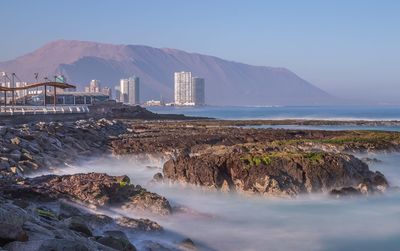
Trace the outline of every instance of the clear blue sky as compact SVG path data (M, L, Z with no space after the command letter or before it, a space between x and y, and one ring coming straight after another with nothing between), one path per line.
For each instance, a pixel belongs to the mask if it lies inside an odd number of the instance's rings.
M31 51L50 41L57 39L71 39L123 44L141 44L158 47L166 47L182 49L187 51L208 54L231 60L257 65L278 66L286 67L312 83L334 94L352 98L365 98L391 102L400 100L400 1L390 0L338 0L334 1L316 0L279 0L274 1L258 0L136 0L1 0L0 7L1 32L0 39L0 61L7 60Z

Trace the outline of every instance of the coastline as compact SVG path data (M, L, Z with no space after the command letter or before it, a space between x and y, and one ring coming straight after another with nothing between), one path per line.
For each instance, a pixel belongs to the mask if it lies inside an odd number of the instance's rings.
M45 176L25 179L24 174L46 171L93 156L103 156L110 153L117 155L134 155L143 154L146 159L155 155L164 156L166 161L162 173L154 176L153 182L180 182L227 191L283 197L294 197L300 194L326 193L335 198L382 194L391 189L383 174L369 171L367 163L352 156L349 152L399 151L400 147L400 133L393 132L337 131L325 131L273 129L246 129L239 126L290 123L319 125L327 121L287 120L265 120L235 121L198 119L178 120L164 120L160 117L154 120L134 119L96 119L65 122L35 123L1 127L2 165L0 182L2 207L25 212L24 220L34 216L35 221L25 220L18 227L19 235L3 239L10 250L16 250L23 245L33 245L32 241L56 245L48 239L33 239L32 231L23 226L27 223L43 227L47 217L63 228L68 228L66 235L82 246L107 249L99 242L82 235L82 231L94 236L96 222L83 226L81 218L98 216L73 209L76 201L88 207L118 206L122 209L167 215L187 210L171 207L167 199L132 183L125 177L117 177L97 173L82 175ZM119 226L120 218L107 218L107 223L114 226L113 230L125 233L140 232L142 236L158 234L163 228L151 220L135 219L124 219L126 225ZM190 240L190 236L182 236L169 246L170 250L187 250L181 245L202 250L201 245ZM121 234L117 236L104 232L97 233L95 238L115 242L126 242L127 238ZM48 208L48 202L65 207L65 199L69 204L69 214L61 217L61 211ZM298 169L300 164L302 171L288 175L274 172L288 167L287 174L294 166ZM99 189L85 191L88 182ZM147 241L146 244L133 244L141 246L163 244ZM111 198L116 196L121 199L115 205ZM102 184L112 193L103 193ZM7 210L6 216L13 217L13 211ZM327 175L320 172L322 166L328 171ZM357 125L365 125L366 121L356 121ZM93 192L101 197L91 198ZM313 180L322 180L319 186ZM189 173L191 177L186 177L183 173ZM328 122L337 125L338 121ZM378 123L387 124L386 120ZM236 172L222 171L229 169ZM262 184L258 177L263 177ZM18 204L23 199L25 204ZM79 231L74 227L79 224ZM216 179L206 177L221 177Z

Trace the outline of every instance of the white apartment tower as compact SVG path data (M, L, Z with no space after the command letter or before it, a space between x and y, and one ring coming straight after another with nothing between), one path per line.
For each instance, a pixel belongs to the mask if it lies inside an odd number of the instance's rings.
M175 105L187 105L191 106L198 105L205 105L205 82L203 78L193 77L191 72L187 72L181 71L183 72L175 72L174 77L174 89Z
M135 105L140 103L139 96L139 89L140 81L138 77L134 76L131 77L127 79L121 79L120 82L120 86L119 90L120 94L120 98L119 101L124 103L127 104Z
M174 77L174 88L175 104L180 105L189 105L194 102L192 102L192 74L191 72L187 72L181 71L183 72L175 72Z

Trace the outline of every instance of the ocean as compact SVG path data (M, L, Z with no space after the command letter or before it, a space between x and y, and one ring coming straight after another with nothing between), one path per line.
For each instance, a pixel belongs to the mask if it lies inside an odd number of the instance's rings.
M400 106L276 106L250 107L220 106L205 106L203 107L146 107L151 111L159 113L171 114L182 114L190 116L194 116L209 117L219 119L244 120L247 119L312 119L335 120L400 120Z
M156 172L162 172L163 161L161 159L148 162L139 161L133 156L118 157L110 156L89 161L67 168L56 170L61 174L84 172L105 172L112 175L128 175L134 184L140 184L149 190L163 195L174 205L182 205L193 210L192 214L177 213L167 217L150 217L165 228L165 233L150 237L166 245L174 242L182 236L188 236L194 241L200 250L217 250L260 251L264 250L281 251L291 250L306 251L374 251L378 250L393 251L400 251L400 193L387 193L383 195L346 199L334 199L326 194L318 194L301 196L295 199L276 199L225 193L217 191L209 191L189 185L148 183ZM400 107L341 107L203 107L199 108L163 107L152 107L148 110L161 113L178 113L193 116L202 116L223 119L324 119L347 120L400 120ZM370 153L357 156L381 159L381 162L370 164L370 169L381 171L393 186L400 186L400 153ZM400 131L399 127L349 126L288 126L282 125L275 128L343 130L352 130L356 129ZM134 213L112 208L108 211L104 212L112 216L121 215L132 217L141 217ZM140 236L132 234L130 240L140 247ZM158 168L147 168L154 165Z
M306 251L400 251L400 193L388 193L384 195L345 199L335 199L325 194L318 194L301 196L295 199L285 199L267 198L256 196L249 196L205 190L191 185L167 184L160 184L148 183L156 172L162 172L162 161L142 162L131 156L119 157L110 156L100 159L96 159L68 168L58 169L58 174L68 174L84 172L105 172L111 175L122 175L127 174L131 179L132 183L141 185L147 189L166 197L174 205L189 207L192 213L178 213L167 217L145 216L136 213L115 208L101 212L112 216L121 215L134 218L147 217L161 224L166 229L165 234L147 235L146 239L150 238L167 246L186 236L191 238L196 244L200 250L219 251L231 250L238 251L258 251L262 250L281 251L291 250ZM400 170L398 166L400 159L400 153L394 154L372 154L360 156L365 157L377 158L383 161L370 165L370 169L380 171L385 174L391 184L395 186L400 185ZM140 247L141 236L133 233L129 238L136 246ZM147 167L157 165L157 169Z

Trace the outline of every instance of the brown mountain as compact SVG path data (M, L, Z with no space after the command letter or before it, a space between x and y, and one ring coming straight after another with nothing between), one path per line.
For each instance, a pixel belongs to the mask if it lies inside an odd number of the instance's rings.
M173 100L173 72L178 71L192 71L195 75L204 77L206 81L206 100L208 104L219 105L309 105L336 104L338 100L330 95L299 77L287 69L261 66L256 66L224 60L216 57L187 52L175 49L159 48L137 45L114 45L91 42L59 40L48 44L33 52L9 61L0 63L0 71L16 72L19 78L29 82L33 80L34 73L39 72L41 77L62 74L66 76L69 83L76 84L80 90L89 83L91 79L99 79L103 86L113 87L119 83L119 79L135 75L140 77L141 85L141 100L165 98L167 100Z

